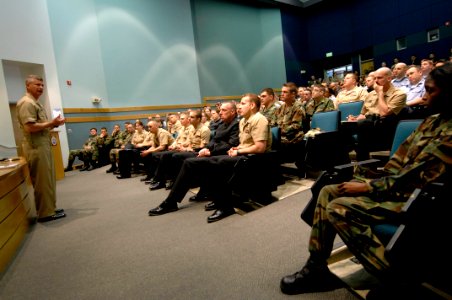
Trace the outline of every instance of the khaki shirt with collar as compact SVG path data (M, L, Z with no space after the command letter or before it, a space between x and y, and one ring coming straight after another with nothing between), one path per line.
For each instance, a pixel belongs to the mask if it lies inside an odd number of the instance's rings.
M135 131L134 135L133 135L131 143L135 145L139 144L144 142L148 135L148 132L144 130L140 133L137 131Z
M166 145L166 148L174 142L174 139L170 132L167 131L167 130L160 128L159 128L156 134L150 134L150 135L152 139L152 145L155 149L156 148L162 145Z
M209 142L210 138L210 129L206 126L202 124L198 124L198 125L190 134L190 145L192 149L197 149L206 147Z
M384 93L384 97L385 101L388 106L389 110L393 113L397 115L401 111L405 105L406 99L406 94L400 89L395 87L391 84L389 89ZM368 95L365 100L361 113L361 114L366 115L380 115L380 111L378 105L378 95L375 91L371 91Z
M365 89L361 87L355 86L354 88L348 91L344 89L340 91L338 95L336 97L336 108L340 103L353 102L359 101L365 99L368 93Z
M180 131L184 128L183 127L181 124L179 120L177 120L173 125L172 123L169 129L169 131L171 134L175 134L175 133Z
M240 149L249 147L254 145L256 141L267 141L266 149L266 153L271 149L272 139L270 132L270 127L267 118L258 112L247 119L243 118L240 120L239 127L240 132L239 135L240 143L238 147Z
M188 147L190 144L190 132L194 130L193 126L191 125L190 125L186 127L182 127L182 129L180 130L178 135L172 146L177 147L175 146L179 146Z
M30 123L42 123L48 121L47 115L45 110L41 103L34 98L31 94L27 93L17 102L17 114L20 125L23 133L24 141L32 145L35 143L43 143L41 142L50 143L50 129L46 128L41 131L32 133L24 130L25 124Z

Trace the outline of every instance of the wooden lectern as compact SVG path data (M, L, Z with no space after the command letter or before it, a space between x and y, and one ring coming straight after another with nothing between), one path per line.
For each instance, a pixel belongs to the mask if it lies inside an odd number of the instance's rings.
M58 131L52 130L51 133L52 155L53 154L55 165L55 170L56 180L58 180L63 179L65 175L64 172L64 168L60 143Z

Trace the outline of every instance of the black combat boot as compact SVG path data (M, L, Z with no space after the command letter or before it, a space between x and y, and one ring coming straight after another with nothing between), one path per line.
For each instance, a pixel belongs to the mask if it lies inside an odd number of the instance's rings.
M79 170L81 171L87 171L90 167L90 166L89 162L84 162L84 164L82 168L82 169Z
M68 172L73 170L73 166L72 168L74 160L72 159L73 160L69 160L68 163L67 167L64 169L64 172Z
M106 172L107 173L111 173L117 170L117 167L115 162L113 162L112 161L111 166Z

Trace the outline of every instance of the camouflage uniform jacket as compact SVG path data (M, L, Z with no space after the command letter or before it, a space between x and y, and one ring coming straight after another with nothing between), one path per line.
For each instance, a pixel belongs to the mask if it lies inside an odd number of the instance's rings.
M278 102L276 101L275 101L270 105L271 106L267 108L263 106L261 107L260 112L263 115L267 118L270 128L271 127L277 126L277 114L276 116L277 111L280 106Z
M315 113L319 112L323 112L335 110L334 103L333 101L327 98L322 98L318 101L314 101L316 100L312 99L307 103L305 108L306 110L306 115L310 117Z
M113 132L112 135L108 136L105 142L106 145L111 145L113 149L114 148L119 148L120 146L120 140L123 133L124 132L118 131L117 132Z
M371 188L371 196L374 201L393 201L391 202L385 202L385 206L390 209L393 207L401 207L397 202L405 202L408 198L415 188L420 188L440 177L452 166L452 119L445 119L437 114L426 118L414 133L410 135L391 158L384 168L384 172L386 176L375 179L367 179L370 177L368 172L362 168L356 173L355 178L367 181Z
M124 133L124 135L121 140L122 143L121 146L124 145L128 144L132 142L132 140L134 133L132 133L126 132L128 133Z
M281 129L281 143L297 143L303 140L304 133L302 129L302 122L306 116L305 111L302 105L299 101L295 101L292 106L289 106L284 103L277 110L277 124Z
M97 142L99 138L99 136L97 135L90 135L88 139L85 142L83 146L83 149L89 151L93 151L97 150Z

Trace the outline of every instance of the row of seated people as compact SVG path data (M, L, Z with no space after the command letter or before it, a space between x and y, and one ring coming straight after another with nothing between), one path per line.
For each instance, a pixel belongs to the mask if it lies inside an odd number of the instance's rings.
M450 211L450 201L438 202L441 206L431 210L418 212L417 219L411 220L421 232L411 232L411 239L418 240L420 244L410 244L412 248L404 248L405 254L411 261L398 262L391 257L385 246L387 242L376 232L377 226L405 221L401 213L415 189L423 189L438 180L442 180L450 191L450 184L452 161L452 63L447 63L429 73L425 81L425 93L422 99L428 107L430 114L399 148L386 164L381 172L377 173L371 169L362 167L355 168L353 180L324 186L314 200L314 210L311 216L312 226L308 247L310 256L300 271L282 278L280 284L281 291L286 294L297 294L326 291L343 286L329 270L327 261L332 252L335 237L337 233L366 270L380 280L380 284L368 293L366 299L444 299L450 299L451 290L447 279L438 270L446 271L450 269L448 253L442 249L450 242L446 233L451 228L445 213L438 217L438 210ZM440 227L433 227L423 223L426 219ZM428 226L430 232L424 230L420 224ZM423 282L430 286L429 292L424 287ZM437 199L434 194L429 201ZM423 251L418 251L417 246Z
M369 82L374 84L371 93L357 86L357 74L351 73L346 75L341 90L337 96L335 103L329 99L324 97L325 87L321 85L314 85L311 91L313 96L309 99L305 98L297 100L297 90L294 84L288 83L283 86L280 98L281 102L275 100L275 95L272 89L264 89L259 96L262 102L261 113L266 116L271 126L277 126L281 128L282 157L288 162L295 162L303 174L304 146L304 135L309 129L310 120L315 112L334 110L339 104L364 99L365 103L361 114L357 116L349 116L349 121L358 123L353 133L357 135L356 151L358 160L367 159L371 150L383 150L389 148L397 121L409 116L419 118L424 117L427 112L423 110L421 115L412 109L413 105L422 107L422 96L425 92L423 74L421 67L415 66L408 68L401 62L395 67L393 72L388 68L382 68L368 75ZM91 169L96 166L96 159L100 154L88 140L83 149L71 152L70 163L76 155L88 161L81 170ZM174 134L181 127L178 120L172 121L177 115L173 114L168 117L168 129ZM100 149L104 148L109 149L111 143L98 143ZM206 108L203 112L203 118L211 114ZM399 75L405 73L409 76L401 80ZM219 120L218 116L212 123L218 126ZM394 89L394 85L398 85L400 90ZM384 97L384 101L379 101L379 97ZM141 146L149 146L150 142ZM88 149L93 146L93 150ZM90 159L90 155L95 159ZM402 94L406 95L405 99Z
M81 149L70 150L69 154L67 167L65 168L65 172L73 170L73 164L76 158L77 158L83 162L83 166L80 171L90 171L94 169L104 165L108 163L107 157L110 150L114 143L115 134L119 132L119 126L115 126L115 129L112 135L113 136L109 136L106 128L102 126L100 135L97 134L97 128L90 128L90 134L88 138L83 145Z
M327 260L332 251L334 238L337 232L365 268L383 280L385 289L369 294L369 299L373 296L379 299L390 299L395 294L394 287L404 280L393 270L384 253L384 245L372 231L369 225L383 223L395 217L413 190L424 186L449 172L452 164L451 150L452 140L451 100L452 64L448 64L432 71L425 81L425 92L423 100L431 114L397 151L384 168L385 173L378 178L369 178L370 172L358 173L353 181L325 187L319 194L314 216L309 246L310 257L302 270L281 279L281 292L289 294L324 291L337 287L337 282L328 269ZM266 181L259 181L273 171L268 163L273 159L264 154L271 153L272 139L270 132L270 121L262 115L271 106L264 106L263 113L259 113L261 105L265 103L263 92L260 96L248 93L242 98L237 108L242 118L238 122L233 101L221 104L220 115L222 122L211 139L205 134L204 147L191 147L192 151L172 167L167 167L163 170L174 170L174 182L168 195L159 206L149 210L149 216L158 216L176 211L190 187L200 186L203 191L195 200L212 199L204 208L215 212L206 220L210 223L220 220L234 213L232 201L235 182L255 187L265 187ZM151 151L166 143L161 152L167 152L171 135L151 121L148 127L155 136L150 148L138 152L143 159L157 158L146 164L150 183L161 182L154 179L162 159L158 159L158 151ZM283 85L281 99L290 99L275 110L284 116L291 114L302 119L303 113L293 113L289 104L297 92L291 85ZM387 97L379 98L386 86L393 90L386 68L376 70L377 89L375 103L382 104ZM287 127L280 121L281 140L298 140L302 134L300 122L290 123L287 116ZM187 117L195 123L201 119L200 112L194 111L187 114L181 114L181 124ZM264 159L255 164L252 169L239 167L258 156L253 154L263 154ZM183 152L173 148L169 165L179 160L173 158ZM131 124L129 133L136 132ZM147 155L142 154L152 148ZM177 138L185 135L180 132Z
M221 122L210 139L211 135L210 130L205 126L201 124L201 112L196 110L185 113L181 113L179 117L182 128L174 141L171 134L166 130L158 126L157 122L151 120L148 124L151 135L148 135L152 141L150 148L144 149L142 142L130 149L123 149L119 151L119 179L131 177L127 170L135 163L144 165L146 174L142 181L150 184L150 189L154 190L166 187L171 190L167 198L156 208L149 211L150 216L160 215L177 210L177 203L183 200L190 187L201 186L201 191L194 200L204 200L207 196L213 201L206 205L206 210L216 210L208 219L208 222L214 222L234 213L233 204L230 200L232 197L231 178L237 169L237 165L248 160L248 156L252 154L264 154L271 149L272 139L267 119L259 113L260 100L256 94L246 94L238 105L238 110L234 102L226 102L221 105L220 112ZM257 179L253 180L255 186L261 185L264 181ZM267 168L267 164L261 164L262 171ZM237 115L237 109L241 117L239 122ZM237 177L235 182L242 182Z

